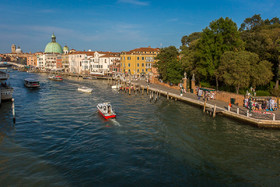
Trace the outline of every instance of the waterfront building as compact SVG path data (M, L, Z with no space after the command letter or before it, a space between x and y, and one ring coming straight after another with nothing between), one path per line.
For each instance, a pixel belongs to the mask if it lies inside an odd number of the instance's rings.
M120 60L120 53L110 52L102 52L94 51L96 52L88 51L77 51L70 54L69 55L69 62L70 72L75 73L102 73L107 74L105 73L110 73L110 69L109 66L115 62L113 61Z
M121 72L124 73L133 75L136 74L146 74L150 72L151 72L152 65L156 62L155 61L154 59L160 51L160 49L158 48L152 48L149 46L150 47L145 47L134 49L130 51L126 52L122 52L120 56L121 66Z
M108 70L114 74L117 73L121 73L120 69L121 67L120 59L116 60L115 61L114 59L113 64L109 65L109 69L111 70Z
M69 55L69 69L71 73L81 73L83 72L82 65L82 61L86 59L87 56L92 56L93 54L93 52L89 51L76 51L74 52L70 52ZM85 68L85 65L84 66Z
M64 71L65 72L69 72L70 71L69 68L69 57L68 52L67 54L63 54L61 55L62 61L62 68Z
M103 73L105 74L112 73L112 71L110 71L110 65L114 65L112 64L116 61L120 61L120 53L108 52L96 52L95 51L94 56L91 60L91 72L94 73Z
M33 67L37 67L37 55L35 54L31 54L31 53L27 55L27 66Z

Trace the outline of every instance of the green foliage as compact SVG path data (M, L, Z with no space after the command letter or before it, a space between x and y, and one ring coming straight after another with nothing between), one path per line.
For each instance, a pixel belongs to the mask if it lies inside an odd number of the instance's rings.
M224 82L228 85L230 85L236 87L236 93L238 94L240 88L244 88L249 86L250 82L250 74L251 68L250 63L251 65L251 60L255 60L256 56L251 54L247 52L241 52L237 53L233 52L225 52L221 59L221 64L219 68L219 71Z
M256 96L270 96L271 95L269 91L265 90L256 90Z
M217 71L220 64L220 59L224 52L229 51L237 51L243 48L243 43L238 32L236 23L227 17L228 18L221 18L210 23L209 28L207 26L202 32L200 40L198 41L196 53L197 62L196 63L196 68L195 70L198 75L205 78L214 78L215 76L216 82L216 86L218 90L218 77L220 76Z
M214 87L208 82L200 82L201 86L201 87L212 88Z
M179 53L176 47L172 46L169 47L163 48L162 48L160 52L161 53L157 55L156 60L158 60L155 65L158 69L158 71L164 82L170 82L175 84L179 83L182 78L183 71L182 66L178 59Z
M270 82L273 75L271 69L271 63L267 61L263 61L259 62L259 58L257 54L244 51L239 52L225 52L221 59L221 63L218 71L220 72L222 80L228 85L236 87L236 93L238 94L240 88L248 88L251 84L254 88L259 85L264 85Z
M172 82L170 83L176 84L180 83L181 79L182 81L183 75L182 77L183 72L182 70L182 66L179 62L178 60L174 59L173 60L169 62L167 66L168 66L167 69L167 81Z
M201 37L201 32L195 32L193 33L188 36L187 35L183 36L181 40L182 46L190 46L191 43L197 40Z
M256 15L251 18L249 18L245 19L244 23L244 25L246 20L251 20L251 22L247 29L244 30L241 35L246 44L245 47L246 50L258 54L261 60L266 60L272 63L273 67L272 65L274 75L274 79L276 82L276 87L278 87L280 76L280 67L279 69L280 64L279 60L280 52L280 22L279 18L275 17L270 20L267 19L263 21L260 16L261 15ZM258 19L253 19L254 17L258 17Z

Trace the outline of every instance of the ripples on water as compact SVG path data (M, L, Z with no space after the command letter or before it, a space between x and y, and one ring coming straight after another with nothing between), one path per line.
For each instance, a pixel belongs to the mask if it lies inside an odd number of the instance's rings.
M55 82L47 80L47 75L29 74L21 72L12 72L10 82L14 89L17 120L16 125L12 126L11 103L4 103L0 110L0 176L1 186L13 185L20 186L82 186L105 185L116 186L133 185L148 186L171 185L175 186L242 185L274 185L279 184L279 163L280 159L279 142L279 131L259 129L218 116L214 119L202 113L201 109L190 106L181 102L169 101L162 97L157 103L150 103L147 95L129 95L113 91L106 85L107 81L93 80L83 80L75 78L68 78L61 82ZM96 107L97 103L110 100L117 114L117 120L104 120L98 113ZM39 78L42 86L40 90L31 90L24 87L22 80L27 77ZM92 94L83 93L76 90L80 84L95 89Z

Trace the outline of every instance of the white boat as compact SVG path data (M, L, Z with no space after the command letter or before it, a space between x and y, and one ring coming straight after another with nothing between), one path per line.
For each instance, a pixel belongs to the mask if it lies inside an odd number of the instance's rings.
M114 85L113 84L112 89L118 89L122 86L119 84L118 85Z
M90 93L94 90L93 89L83 86L84 87L78 88L78 91L87 92L85 93Z
M104 76L105 75L104 72L92 72L89 74L96 76Z
M47 78L54 81L62 81L63 80L61 76L57 75L52 75Z
M97 105L97 108L99 112L105 119L114 118L116 117L116 115L112 108L111 104L108 102L104 103L101 103Z

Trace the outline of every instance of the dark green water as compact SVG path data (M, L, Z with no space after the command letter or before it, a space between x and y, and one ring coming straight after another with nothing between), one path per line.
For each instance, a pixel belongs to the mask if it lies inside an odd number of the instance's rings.
M16 110L16 125L13 127L11 107L11 103L3 103L0 109L0 186L163 186L277 186L280 181L280 131L259 129L218 116L215 120L203 113L201 109L180 102L168 101L163 97L156 103L150 103L147 95L129 95L116 92L106 85L106 81L69 78L61 82L50 81L45 74L31 74L13 71L10 75L9 81L14 89L14 94ZM96 104L110 100L117 114L117 119L105 121L97 112ZM28 77L36 78L41 81L41 89L35 90L26 89L23 85L23 79ZM94 89L92 95L76 91L80 84Z

